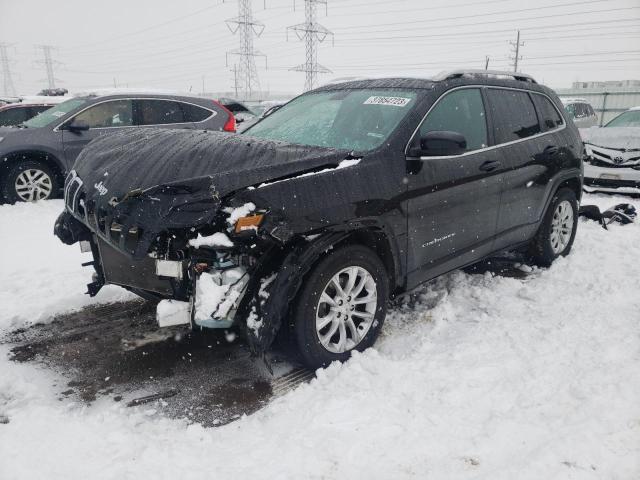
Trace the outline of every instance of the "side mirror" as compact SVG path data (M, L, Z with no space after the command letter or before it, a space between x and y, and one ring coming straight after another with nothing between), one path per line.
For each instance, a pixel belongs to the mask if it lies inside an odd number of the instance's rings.
M74 119L72 121L65 126L65 129L69 130L70 132L77 133L84 131L88 131L90 129L89 125L84 122L80 121L79 122Z
M444 156L459 155L465 152L467 147L467 143L465 137L460 133L452 131L432 131L423 135L414 141L418 145L413 145L408 152L409 156L413 157L434 156Z

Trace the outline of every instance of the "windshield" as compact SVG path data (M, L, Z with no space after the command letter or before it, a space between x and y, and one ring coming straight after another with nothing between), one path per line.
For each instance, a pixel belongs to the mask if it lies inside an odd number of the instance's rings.
M640 110L632 110L623 113L609 122L605 127L640 127Z
M416 96L415 92L392 90L343 90L337 91L312 93L300 96L278 110L247 130L246 135L304 145L328 147L361 151L371 150L383 144L395 128L413 107Z
M57 105L51 108L27 121L23 122L23 126L30 128L39 128L44 127L66 115L68 113L82 105L87 103L88 99L84 98L73 98Z

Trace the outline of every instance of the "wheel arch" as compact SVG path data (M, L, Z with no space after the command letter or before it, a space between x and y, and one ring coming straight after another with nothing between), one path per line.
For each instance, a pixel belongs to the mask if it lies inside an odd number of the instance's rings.
M61 185L64 183L65 168L59 158L54 154L45 150L36 148L32 148L26 149L15 150L2 156L2 162L0 166L0 177L4 177L11 167L22 160L30 160L39 161L50 167L58 178L58 184Z
M351 230L344 230L324 233L310 241L300 237L283 248L276 248L269 254L270 260L257 267L251 280L246 294L237 310L243 319L253 314L260 318L261 326L258 333L247 328L247 338L252 352L257 355L262 355L271 345L289 312L290 307L299 291L306 276L327 251L346 245L362 245L371 249L379 257L388 273L389 283L389 291L392 293L403 285L399 252L383 229L378 227L367 227ZM269 284L266 298L260 282L275 273L275 277Z
M562 188L568 188L573 191L576 196L576 199L580 202L582 194L582 182L579 177L571 177L561 181L555 190L554 194L558 192Z

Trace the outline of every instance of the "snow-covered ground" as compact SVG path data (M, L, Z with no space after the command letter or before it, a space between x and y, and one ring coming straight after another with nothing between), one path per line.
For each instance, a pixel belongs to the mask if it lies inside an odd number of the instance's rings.
M592 222L581 222L572 254L547 270L535 270L523 279L453 272L425 287L416 308L402 307L391 312L376 348L320 372L314 380L277 399L261 411L223 427L206 429L199 425L163 418L150 408L128 409L112 402L98 401L91 405L57 400L57 374L43 368L8 361L8 348L0 345L0 416L9 422L0 424L0 479L250 478L286 479L315 478L384 479L409 478L460 479L638 479L640 470L640 224L604 229ZM129 295L115 288L104 289L93 301L82 293L91 273L78 265L87 258L75 247L62 246L52 234L53 223L62 206L59 200L31 205L0 206L0 333L94 302L109 302ZM629 198L589 195L582 201L606 208Z

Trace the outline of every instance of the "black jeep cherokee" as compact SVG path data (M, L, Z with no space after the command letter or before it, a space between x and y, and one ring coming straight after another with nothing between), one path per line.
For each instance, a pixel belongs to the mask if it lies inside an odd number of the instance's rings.
M504 250L527 248L534 262L545 266L570 250L576 232L577 206L581 194L583 145L574 124L566 118L558 96L526 75L500 72L457 71L431 79L391 78L332 84L301 95L241 135L189 130L135 130L94 140L81 154L65 183L66 211L59 217L54 231L63 242L92 249L96 273L87 293L95 295L104 283L118 284L145 297L159 298L158 319L161 326L189 323L195 328L228 328L233 325L244 331L254 352L265 352L281 329L296 344L305 362L312 368L348 358L351 350L371 347L382 327L388 299L435 277Z

